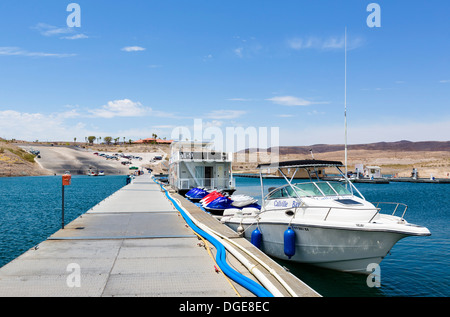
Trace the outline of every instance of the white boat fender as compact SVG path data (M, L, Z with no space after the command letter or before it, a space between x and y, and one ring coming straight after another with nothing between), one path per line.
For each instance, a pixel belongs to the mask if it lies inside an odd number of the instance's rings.
M236 230L237 233L241 236L242 236L244 232L244 229L241 223Z
M290 227L285 231L284 236L284 252L286 256L290 259L295 255L295 241L296 235L294 230Z
M243 235L245 230L242 224L243 219L242 218L242 212L241 211L237 212L235 216L239 216L240 213L241 221L239 225L236 230L237 233L241 236Z

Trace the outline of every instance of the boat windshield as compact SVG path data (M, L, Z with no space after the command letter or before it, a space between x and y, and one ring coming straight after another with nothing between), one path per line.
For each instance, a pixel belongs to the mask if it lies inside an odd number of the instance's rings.
M353 193L345 186L341 183L335 182L329 182L328 184L333 187L334 190L340 195L352 195Z
M288 185L279 188L273 191L268 195L267 199L293 198L304 197L317 197L332 196L336 196L353 195L346 187L341 184L337 182L308 182L306 183L301 183L293 184L292 187Z
M327 196L348 195L353 195L346 187L339 183L335 182L310 182L308 183L298 183L293 185L297 192L300 197L315 196Z

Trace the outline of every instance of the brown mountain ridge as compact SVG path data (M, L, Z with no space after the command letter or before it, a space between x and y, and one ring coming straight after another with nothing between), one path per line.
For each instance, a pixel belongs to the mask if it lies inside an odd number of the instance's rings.
M427 151L431 152L440 151L450 151L450 141L425 141L415 142L404 140L394 142L381 142L366 144L354 144L348 145L348 150L359 150L382 151L406 151L410 152L417 151ZM344 149L344 144L315 144L317 145L303 146L282 146L278 147L280 155L296 154L309 155L311 150L315 153L324 153L340 151ZM247 149L242 151L240 151L245 153L258 152L258 149ZM271 152L273 148L269 148L267 152Z

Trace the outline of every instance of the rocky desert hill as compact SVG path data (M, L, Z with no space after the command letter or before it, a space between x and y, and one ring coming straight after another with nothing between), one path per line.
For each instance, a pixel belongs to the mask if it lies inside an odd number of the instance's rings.
M0 177L25 176L33 176L52 175L50 172L40 167L35 161L35 156L25 151L21 148L14 144L6 140L0 139Z

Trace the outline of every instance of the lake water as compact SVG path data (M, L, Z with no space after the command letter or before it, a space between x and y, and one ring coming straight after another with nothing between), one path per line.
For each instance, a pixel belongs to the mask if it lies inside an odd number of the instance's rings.
M409 222L428 227L433 236L428 237L410 237L399 241L381 264L381 288L368 288L365 276L344 273L281 261L278 262L287 267L302 280L325 297L340 296L420 296L429 297L450 295L450 232L448 228L450 217L450 184L431 184L392 183L388 184L356 184L368 201L385 201L406 203L409 208L404 218ZM43 241L61 228L61 177L27 177L23 178L0 178L0 267L6 264L26 251ZM72 176L72 185L65 188L65 223L67 224L125 185L126 181L125 176L108 176L102 177ZM259 179L242 178L238 177L235 182L238 188L237 193L250 195L260 199L261 195ZM283 185L283 180L264 180L266 194L269 187Z
M0 178L0 268L23 253L46 239L61 228L62 191L61 176L42 176L44 177ZM107 176L101 177L79 176L72 176L72 186L65 186L65 225L78 217L122 187L126 184L126 176Z

